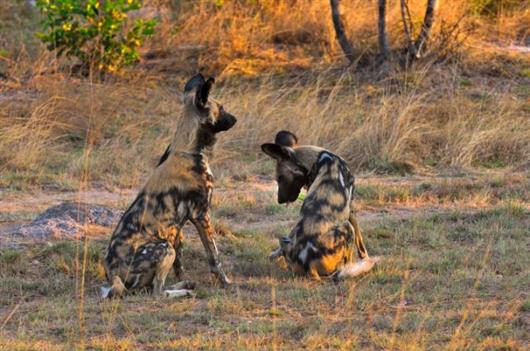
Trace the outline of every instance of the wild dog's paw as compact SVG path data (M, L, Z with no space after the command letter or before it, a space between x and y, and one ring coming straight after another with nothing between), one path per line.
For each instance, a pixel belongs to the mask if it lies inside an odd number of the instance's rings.
M287 236L282 236L284 237L279 237L278 240L280 246L275 250L269 254L269 260L273 260L279 257L284 256L284 252L286 252L288 245L291 244L291 240L292 239Z
M225 288L229 286L232 282L231 281L223 270L220 264L217 265L210 268L211 272L217 277L223 288Z
M193 291L189 289L176 289L172 290L168 289L169 290L164 290L164 295L169 298L176 298L189 297L193 297L194 295Z
M270 253L268 257L268 259L272 261L282 256L282 250L280 246L279 248L278 248Z

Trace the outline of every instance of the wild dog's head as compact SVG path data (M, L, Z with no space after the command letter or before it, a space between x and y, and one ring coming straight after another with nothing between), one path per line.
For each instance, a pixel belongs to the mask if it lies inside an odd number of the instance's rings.
M276 178L278 185L278 203L286 203L293 202L297 199L302 188L307 184L308 170L300 161L297 156L295 149L297 147L298 139L293 133L286 131L279 131L275 138L275 143L266 143L261 146L263 152L276 160Z
M236 117L224 110L223 105L209 97L215 81L213 77L206 79L199 73L190 79L186 84L184 90L184 103L186 112L193 115L197 118L199 126L197 138L198 147L205 147L212 146L215 142L215 134L228 130L234 126L237 121Z

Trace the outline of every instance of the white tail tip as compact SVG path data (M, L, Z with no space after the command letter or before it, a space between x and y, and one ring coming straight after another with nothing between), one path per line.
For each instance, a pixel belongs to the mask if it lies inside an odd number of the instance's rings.
M173 298L189 297L193 296L193 291L188 289L177 289L175 290L165 290L164 293L166 297Z
M101 298L103 299L107 298L111 290L111 288L109 287L104 287L104 286L100 288L100 290Z
M338 275L339 278L344 278L357 276L370 271L377 262L380 261L380 257L376 256L374 257L369 257L354 263L346 265L342 268Z

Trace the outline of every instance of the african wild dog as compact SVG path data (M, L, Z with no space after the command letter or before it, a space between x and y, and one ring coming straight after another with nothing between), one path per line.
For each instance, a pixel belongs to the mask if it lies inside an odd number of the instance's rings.
M215 144L217 133L231 129L236 122L236 118L224 110L222 105L208 97L215 81L212 77L206 80L200 73L187 82L184 89L184 101L183 124L191 121L194 129L188 149L180 150L178 136L185 138L178 130L173 141L165 152L154 171L136 198L123 215L112 235L104 261L106 276L110 287L102 287L102 296L121 296L124 292L146 288L153 289L154 294L165 294L171 296L181 296L187 294L186 290L163 290L165 279L172 266L179 279L182 272L182 228L189 219L196 228L207 254L211 271L216 275L224 287L230 283L221 266L213 237L215 233L208 213L213 189L213 176L210 170L205 152Z
M271 253L270 258L284 257L292 270L300 273L305 272L318 281L321 276L334 276L338 278L357 275L371 269L377 259L368 257L359 227L352 211L352 196L354 188L354 178L343 159L329 151L319 147L303 145L299 147L297 138L292 132L282 131L276 135L275 143L262 144L262 151L277 161L276 174L278 186L278 203L287 203L296 201L303 186L309 189L302 206L299 219L289 236L280 238L280 247ZM361 262L353 263L353 254L354 244Z

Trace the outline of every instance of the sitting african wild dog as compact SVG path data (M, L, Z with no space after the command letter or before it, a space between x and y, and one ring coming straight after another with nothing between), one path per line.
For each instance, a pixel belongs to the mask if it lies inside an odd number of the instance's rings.
M316 146L298 145L297 138L293 133L282 131L276 135L275 143L262 144L262 151L277 161L276 174L278 186L278 203L287 203L296 201L303 186L308 189L302 206L299 219L289 236L280 238L280 247L270 254L271 259L283 256L292 270L299 273L307 273L313 278L319 281L321 276L334 276L338 278L357 275L371 269L377 259L368 257L359 227L353 214L351 205L354 186L354 178L343 159L329 151ZM353 247L356 246L360 262L353 263Z
M136 198L123 215L112 235L104 261L106 276L110 287L101 288L103 297L119 296L126 292L145 288L152 289L154 294L164 294L176 297L186 295L189 290L163 290L165 279L172 266L178 279L182 272L182 228L189 219L196 228L207 254L211 271L216 274L223 286L227 286L230 282L222 269L218 257L218 253L213 237L215 233L208 213L213 189L213 176L210 170L205 152L216 143L216 134L232 128L236 122L236 118L224 110L221 104L208 98L214 83L213 77L206 80L201 74L197 74L186 83L184 91L183 125L191 120L193 131L188 149L180 150L177 146L177 136L188 138L177 130L173 141L165 152L156 168Z

